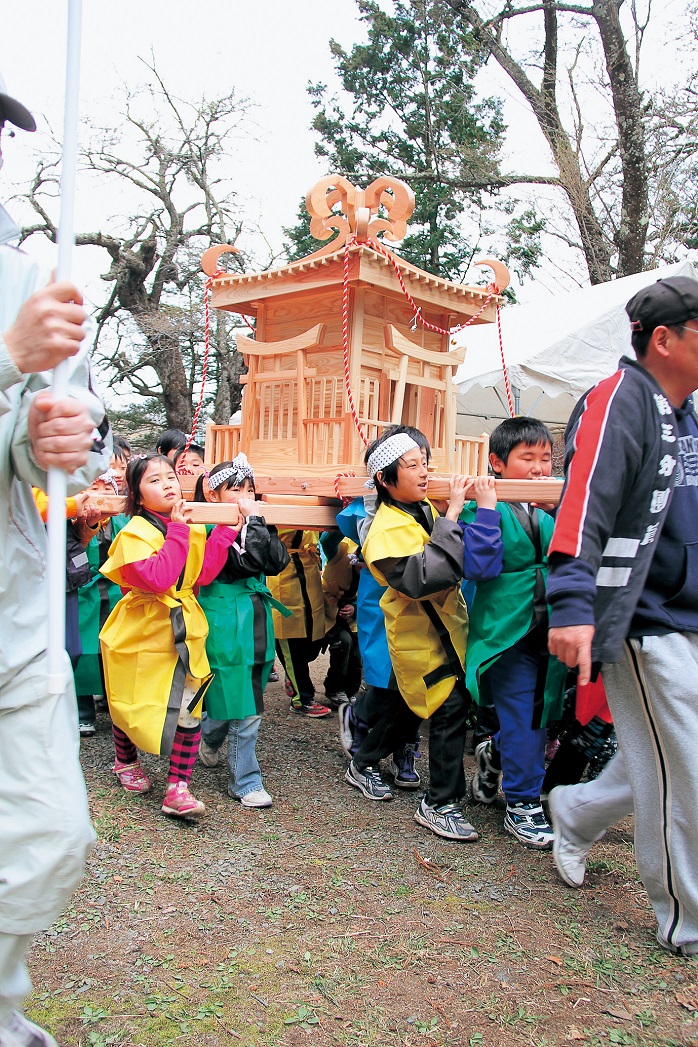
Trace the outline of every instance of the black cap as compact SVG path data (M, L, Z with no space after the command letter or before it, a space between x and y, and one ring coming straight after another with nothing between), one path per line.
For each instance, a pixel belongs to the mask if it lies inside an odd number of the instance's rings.
M650 331L661 325L666 326L679 325L690 319L698 318L698 281L692 278L678 276L659 280L636 293L628 302L625 308L633 331Z
M8 121L17 127L32 132L36 130L36 123L32 115L27 108L18 101L6 93L6 85L0 74L0 122L4 121Z

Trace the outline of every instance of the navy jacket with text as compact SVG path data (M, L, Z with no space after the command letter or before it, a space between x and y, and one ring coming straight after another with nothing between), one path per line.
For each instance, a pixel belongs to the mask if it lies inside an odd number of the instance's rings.
M548 599L550 606L550 627L589 624L596 626L591 655L595 663L617 661L643 588L672 493L677 457L677 438L675 413L657 381L637 362L623 356L617 372L588 391L576 405L565 432L565 482L549 552Z

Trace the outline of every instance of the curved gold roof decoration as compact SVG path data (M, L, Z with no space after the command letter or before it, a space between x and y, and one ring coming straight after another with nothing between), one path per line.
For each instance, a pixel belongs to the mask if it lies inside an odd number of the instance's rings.
M314 258L334 253L352 237L362 244L382 232L388 240L397 241L404 239L408 220L414 211L415 197L409 186L397 177L385 176L376 179L365 189L355 186L344 176L333 174L322 179L306 194L306 207L311 217L310 232L317 240L328 240L335 231L336 235L332 241L308 257ZM378 212L382 205L388 217L379 217ZM339 202L342 212L337 212L333 209Z

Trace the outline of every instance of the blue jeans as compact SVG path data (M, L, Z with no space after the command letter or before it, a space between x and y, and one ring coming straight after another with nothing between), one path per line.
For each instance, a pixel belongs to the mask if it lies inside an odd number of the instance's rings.
M261 773L256 754L255 748L262 716L255 715L238 720L213 720L204 713L201 725L203 738L208 746L215 750L219 749L228 734L228 759L229 778L228 791L231 796L238 798L263 788Z
M486 681L499 721L500 729L493 737L494 748L500 753L502 773L502 788L508 803L526 802L538 802L545 771L545 751L547 732L545 728L532 729L534 698L540 660L525 638L503 653L486 672Z

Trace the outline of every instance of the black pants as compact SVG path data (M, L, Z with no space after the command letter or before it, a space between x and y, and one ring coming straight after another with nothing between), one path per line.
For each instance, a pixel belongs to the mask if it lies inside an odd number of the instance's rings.
M463 762L467 717L470 701L464 686L456 684L448 698L430 717L429 768L430 781L426 796L427 804L438 806L462 799L466 790ZM354 757L354 764L360 771L369 766L376 767L381 759L413 742L421 720L407 705L398 690L374 688L376 718L367 736Z
M294 638L285 640L276 640L276 650L284 668L286 674L300 700L302 705L309 705L314 701L315 689L309 672L309 663L315 660L319 655L322 645L322 640L314 641L304 638Z
M358 645L358 635L352 632L348 624L342 620L338 620L330 631L326 634L325 639L329 649L329 667L324 683L326 693L333 694L343 690L350 697L355 694L361 683L361 662Z

